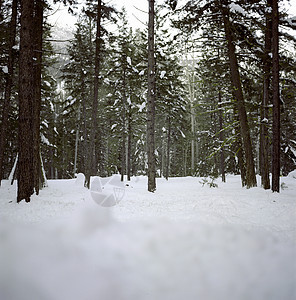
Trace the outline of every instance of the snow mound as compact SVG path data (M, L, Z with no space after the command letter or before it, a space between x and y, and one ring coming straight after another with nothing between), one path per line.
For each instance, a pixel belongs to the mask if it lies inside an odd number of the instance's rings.
M296 170L293 171L288 174L288 177L296 179Z

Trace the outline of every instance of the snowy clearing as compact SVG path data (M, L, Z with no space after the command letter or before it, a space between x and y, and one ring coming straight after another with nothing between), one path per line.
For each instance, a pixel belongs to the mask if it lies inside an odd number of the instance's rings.
M15 203L16 193L15 187L4 181L0 190L0 299L7 300L29 299L50 300L80 299L89 300L135 300L220 299L296 300L296 179L291 176L280 179L285 188L278 194L258 188L248 190L241 187L239 176L228 176L226 185L217 179L218 188L211 188L206 184L202 187L202 178L187 178L157 179L157 191L153 194L146 192L146 177L133 178L125 190L125 195L118 205L108 208L101 207L94 202L89 191L73 180L48 180L49 187L41 191L40 196L33 196L31 203Z

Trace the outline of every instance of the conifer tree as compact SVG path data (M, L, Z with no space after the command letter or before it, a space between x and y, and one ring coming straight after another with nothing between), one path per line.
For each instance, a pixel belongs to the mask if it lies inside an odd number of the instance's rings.
M147 146L148 168L147 172L148 176L148 191L153 193L156 189L156 173L155 148L155 138L154 134L155 126L155 95L156 91L155 82L155 59L154 36L154 20L155 16L154 7L154 0L149 0L149 11L148 34L148 80L147 103Z
M269 169L270 171L269 162L269 146L268 123L269 115L268 108L270 101L270 88L271 66L271 62L270 58L271 50L271 43L272 35L271 37L272 23L272 18L270 10L272 5L271 0L267 0L266 18L265 33L265 45L263 63L263 77L264 75L263 84L263 92L261 113L262 117L260 127L260 164L261 184L265 190L270 188Z
M30 0L23 0L21 4L21 20L20 43L20 53L19 76L19 124L18 145L19 149L18 162L18 182L17 201L25 200L26 202L30 202L30 198L34 191L34 170L33 166L34 156L33 158L34 152L33 143L34 139L33 132L34 131L33 124L33 107L34 91L33 62L33 25L34 3Z
M272 160L272 192L280 192L280 102L279 79L279 32L278 28L279 24L279 19L278 0L272 0L272 63L272 76L273 108L273 137Z
M4 98L2 109L2 120L0 130L0 185L3 178L3 173L4 153L7 143L8 119L11 103L10 105L11 99L13 81L15 56L16 56L14 46L15 48L17 25L17 14L18 0L13 0L12 3L11 14L11 18L9 26L8 50L7 69L5 81L5 85ZM1 10L2 3L0 9Z

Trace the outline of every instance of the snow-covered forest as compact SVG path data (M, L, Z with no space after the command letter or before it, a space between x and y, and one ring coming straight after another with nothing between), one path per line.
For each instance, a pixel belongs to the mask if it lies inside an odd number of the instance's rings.
M0 244L0 299L192 299L276 299L291 300L296 297L296 177L296 19L291 12L296 0L212 0L208 1L182 0L146 0L146 11L138 10L139 28L129 22L129 13L119 1L85 0L0 0ZM58 5L65 7L76 20L72 29L49 21Z

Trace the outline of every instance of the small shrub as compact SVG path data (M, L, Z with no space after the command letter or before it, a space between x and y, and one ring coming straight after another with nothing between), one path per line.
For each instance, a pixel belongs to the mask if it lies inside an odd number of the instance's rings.
M217 188L218 186L218 184L214 182L216 178L212 176L208 178L204 177L206 178L202 178L202 181L199 181L202 185L203 188L206 183L210 188Z

